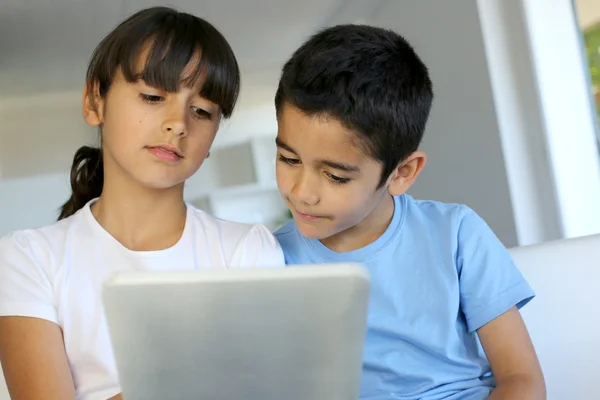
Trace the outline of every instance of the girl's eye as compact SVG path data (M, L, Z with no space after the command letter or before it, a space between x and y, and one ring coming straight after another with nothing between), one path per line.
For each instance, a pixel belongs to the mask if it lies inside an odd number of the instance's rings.
M140 93L140 97L145 101L149 103L155 103L163 101L164 99L162 96Z
M337 184L345 184L351 181L350 180L349 178L345 178L339 177L328 172L326 172L325 175L329 178L332 183Z
M279 158L279 161L289 165L296 165L300 163L300 160L296 159L289 158L282 155L279 155L278 160Z
M206 119L211 120L212 118L212 114L209 112L201 108L196 107L192 107L192 111L193 111L195 117L199 119Z

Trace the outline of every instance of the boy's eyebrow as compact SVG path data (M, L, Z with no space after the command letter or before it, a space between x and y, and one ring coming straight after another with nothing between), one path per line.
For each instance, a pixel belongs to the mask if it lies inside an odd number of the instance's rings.
M319 160L319 164L320 163L335 169L352 173L356 173L360 172L360 167L352 165L333 161L329 160ZM278 147L297 155L297 152L279 138L277 137L275 141L277 146Z
M328 160L321 160L320 162L323 164L335 169L353 173L357 173L360 172L360 168L357 166L352 165L348 164L340 163Z
M278 137L275 140L276 146L292 153L297 154L296 151L284 142Z

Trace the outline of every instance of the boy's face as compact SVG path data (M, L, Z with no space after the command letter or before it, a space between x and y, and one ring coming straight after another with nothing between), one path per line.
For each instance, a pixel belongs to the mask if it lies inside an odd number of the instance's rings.
M334 119L321 116L309 117L297 109L286 104L281 109L278 117L277 158L276 176L279 189L292 213L297 226L301 233L307 237L321 240L327 245L326 240L344 239L340 237L350 235L355 243L360 236L368 243L376 239L367 237L382 234L382 223L386 228L393 213L393 202L386 185L378 188L382 171L382 164L363 152L357 144L356 136Z

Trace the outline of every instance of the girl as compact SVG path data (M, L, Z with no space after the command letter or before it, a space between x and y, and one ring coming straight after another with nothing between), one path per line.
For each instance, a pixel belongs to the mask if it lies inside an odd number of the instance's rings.
M185 203L183 199L184 182L197 171L207 157L222 118L232 114L239 90L239 68L230 46L214 27L202 19L164 7L142 10L123 22L103 40L95 50L89 66L83 99L83 114L87 123L100 128L101 148L82 147L75 155L71 175L72 197L63 205L58 223L40 229L19 231L0 239L0 358L12 399L121 399L118 378L101 301L101 285L108 276L121 271L271 266L284 265L283 254L270 232L264 226L250 226L218 220Z

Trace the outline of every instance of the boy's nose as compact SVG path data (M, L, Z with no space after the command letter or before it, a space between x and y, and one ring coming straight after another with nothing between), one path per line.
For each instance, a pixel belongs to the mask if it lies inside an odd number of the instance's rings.
M299 179L293 187L291 193L296 202L301 203L312 206L317 204L319 201L319 197L314 182L311 182L311 178L309 174L303 173L299 178Z
M319 199L316 195L304 196L298 196L294 195L295 203L299 203L304 204L311 206L318 204L319 200Z

